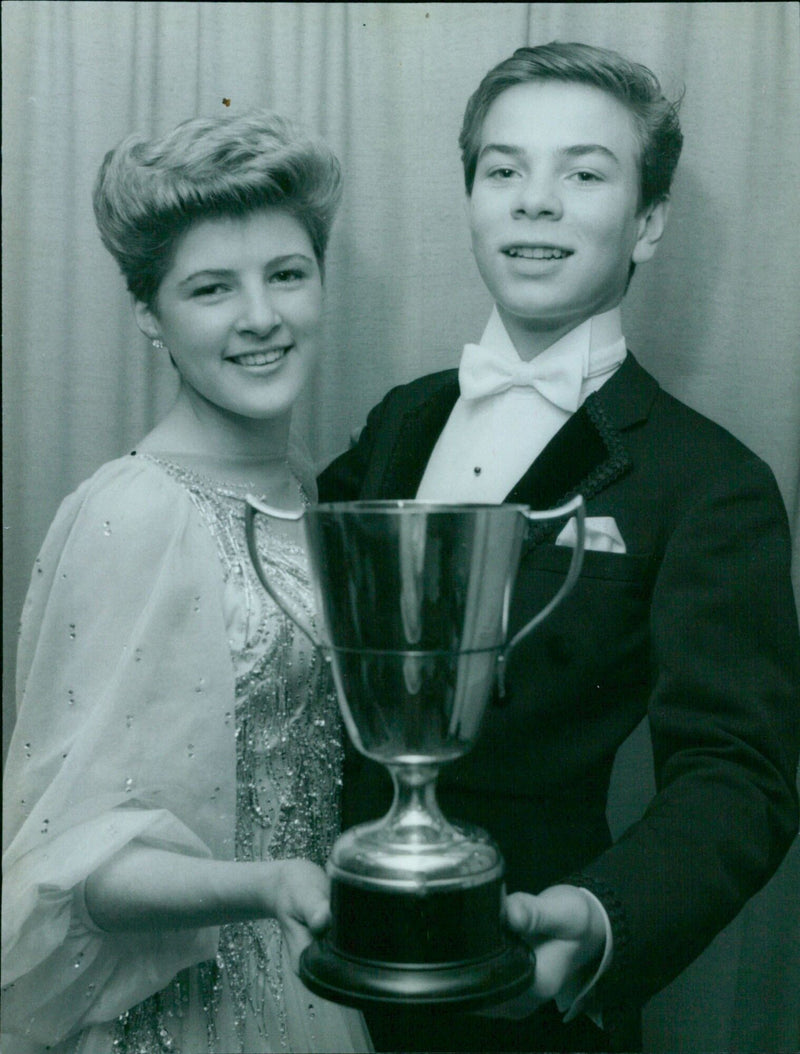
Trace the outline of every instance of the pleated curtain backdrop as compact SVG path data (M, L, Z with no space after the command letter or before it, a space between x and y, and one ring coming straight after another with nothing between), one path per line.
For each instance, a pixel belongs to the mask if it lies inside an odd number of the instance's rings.
M470 256L457 139L464 104L485 71L520 45L572 39L614 48L652 67L673 95L687 88L682 112L686 143L674 190L670 224L656 260L637 272L624 312L628 344L671 392L724 425L765 458L775 471L798 537L800 525L800 349L799 158L800 20L796 3L529 4L25 2L3 3L3 298L5 735L13 723L13 657L18 619L34 558L60 500L101 464L131 449L169 404L176 384L170 369L136 329L121 278L95 233L90 200L92 182L104 152L132 130L155 135L188 116L267 106L322 133L342 159L347 187L329 252L324 356L296 422L321 463L341 450L372 404L393 384L457 363L461 346L480 335L491 305ZM800 855L796 846L776 877L698 961L646 1008L646 1049L653 1051L795 1051L800 1045ZM652 786L641 774L649 754L642 730L632 738L617 766L611 816L616 831L640 814Z

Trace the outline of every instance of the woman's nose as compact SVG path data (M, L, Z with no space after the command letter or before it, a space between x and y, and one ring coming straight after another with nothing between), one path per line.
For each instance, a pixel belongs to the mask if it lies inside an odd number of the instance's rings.
M545 175L532 175L520 182L512 208L512 215L522 217L539 217L560 218L563 213L563 205L556 181Z
M240 331L251 332L261 335L267 335L281 323L281 318L275 306L269 290L264 288L246 290L237 326Z

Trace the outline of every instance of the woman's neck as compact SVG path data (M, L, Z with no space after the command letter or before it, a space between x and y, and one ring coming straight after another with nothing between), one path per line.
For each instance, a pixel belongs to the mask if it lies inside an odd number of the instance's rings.
M287 455L291 417L291 410L275 418L260 419L248 418L228 412L218 407L207 407L188 397L182 388L173 407L157 426L145 437L139 448L144 452L169 452L201 458L235 461L261 461L285 459Z
M298 496L298 484L289 464L288 449L291 413L263 420L246 418L221 411L215 407L213 413L206 413L180 394L171 410L137 447L138 451L169 459L220 483L250 489L262 496L268 496L275 505L291 507L295 504Z

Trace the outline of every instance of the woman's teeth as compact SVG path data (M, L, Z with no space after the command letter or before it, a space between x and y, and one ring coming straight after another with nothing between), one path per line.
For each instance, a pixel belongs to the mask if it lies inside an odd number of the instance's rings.
M242 366L254 367L268 365L278 361L288 352L288 348L278 348L267 351L256 352L240 355L233 358L233 361Z

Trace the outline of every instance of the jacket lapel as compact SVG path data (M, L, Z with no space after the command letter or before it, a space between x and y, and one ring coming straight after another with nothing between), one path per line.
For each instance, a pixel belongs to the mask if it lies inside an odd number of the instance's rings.
M459 394L457 370L450 370L436 376L437 386L433 392L405 411L399 423L390 452L385 462L379 485L379 496L387 498L413 498L416 494L432 451L451 413Z
M557 433L506 498L507 502L527 504L536 509L553 508L580 492L587 501L623 475L632 464L624 439L624 431L646 418L658 389L656 380L629 353L618 371L598 392L594 393ZM424 393L402 413L381 470L378 497L412 498L416 493L434 446L451 413L459 394L457 370L449 370L435 376L435 388ZM541 540L538 528L533 535L533 540ZM547 534L551 529L544 523L541 530Z
M624 430L646 417L658 388L657 383L629 353L619 370L604 386L591 396L557 433L509 494L505 501L527 504L536 509L549 509L562 504L579 492L588 501L628 471L632 463L623 435ZM537 542L556 530L554 526L543 524L531 531L531 542Z

